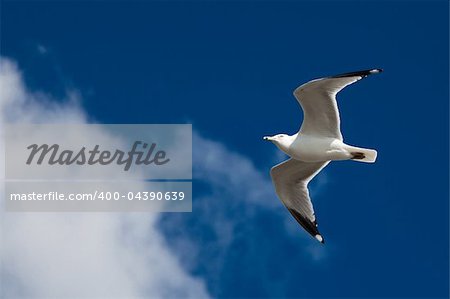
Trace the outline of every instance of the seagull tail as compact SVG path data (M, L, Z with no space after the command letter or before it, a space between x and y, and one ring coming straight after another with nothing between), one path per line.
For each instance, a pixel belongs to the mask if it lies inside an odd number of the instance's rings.
M372 149L368 149L355 147L350 147L349 151L352 156L352 158L351 159L356 161L368 163L373 163L376 161L377 155L377 151Z

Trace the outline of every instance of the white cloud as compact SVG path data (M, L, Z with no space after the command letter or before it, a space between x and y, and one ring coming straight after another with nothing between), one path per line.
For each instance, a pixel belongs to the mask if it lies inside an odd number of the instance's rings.
M1 210L1 278L2 284L1 296L11 298L91 298L184 297L203 298L209 296L203 281L188 274L182 267L177 258L168 248L163 237L156 227L159 214L69 213L8 213ZM47 94L30 92L25 86L21 75L15 64L9 60L2 58L0 62L0 134L3 135L3 124L10 122L29 123L87 123L87 116L78 105L78 97L76 92L68 92L67 98L62 101L55 101ZM0 169L4 169L4 161L0 158ZM84 136L84 138L98 138L98 136Z
M278 203L272 198L274 194L272 183L267 173L263 173L254 166L250 159L238 153L228 150L226 146L219 142L210 140L200 136L197 132L193 132L193 143L195 147L193 153L193 158L194 174L195 178L206 181L217 189L224 189L236 195L236 197L245 196L245 200L258 205L273 207Z

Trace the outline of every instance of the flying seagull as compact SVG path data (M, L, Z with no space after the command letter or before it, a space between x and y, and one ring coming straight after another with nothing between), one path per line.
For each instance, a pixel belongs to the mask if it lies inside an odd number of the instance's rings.
M320 242L324 244L324 239L319 231L315 215L307 186L310 181L325 167L333 160L352 160L370 163L374 163L378 154L375 150L357 147L345 144L340 129L340 120L336 97L337 93L347 86L372 74L381 73L382 69L371 69L332 76L310 81L295 89L294 95L304 112L304 118L299 132L293 135L281 134L262 138L272 142L282 151L288 155L289 159L273 167L270 172L277 195L292 215L305 230Z

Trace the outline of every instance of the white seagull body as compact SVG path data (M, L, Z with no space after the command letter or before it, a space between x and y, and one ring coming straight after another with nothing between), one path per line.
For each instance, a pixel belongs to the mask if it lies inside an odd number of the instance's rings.
M337 93L345 87L371 74L380 73L382 69L372 69L313 80L300 86L294 91L294 95L304 111L304 118L299 132L293 135L280 134L263 139L271 141L291 158L273 167L270 173L278 196L293 216L303 228L320 242L324 244L324 237L319 233L315 215L307 186L314 176L322 170L331 160L352 160L370 163L375 162L378 153L374 150L357 147L345 144L340 129L340 123L339 112L336 100Z

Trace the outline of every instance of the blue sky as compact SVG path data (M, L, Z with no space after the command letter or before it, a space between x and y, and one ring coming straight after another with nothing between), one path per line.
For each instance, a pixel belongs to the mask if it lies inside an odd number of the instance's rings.
M158 228L187 273L204 280L210 296L218 297L448 297L449 237L448 173L449 159L448 103L449 59L448 1L381 1L377 2L347 1L220 2L80 1L3 1L1 8L1 55L15 61L23 73L26 85L32 90L42 90L59 99L69 90L76 89L82 98L81 105L91 120L104 123L192 123L197 135L194 139L194 201L192 214L163 214L158 222ZM299 127L303 115L291 93L298 85L313 78L374 67L383 68L384 72L361 81L339 94L343 136L348 143L379 150L376 164L334 162L312 183L314 204L321 231L327 242L323 247L301 230L276 197L270 185L268 170L280 157L273 146L262 141L262 136L283 132L293 134ZM205 160L212 151L225 160L215 168L206 164ZM253 187L265 192L254 196L249 190Z

